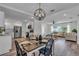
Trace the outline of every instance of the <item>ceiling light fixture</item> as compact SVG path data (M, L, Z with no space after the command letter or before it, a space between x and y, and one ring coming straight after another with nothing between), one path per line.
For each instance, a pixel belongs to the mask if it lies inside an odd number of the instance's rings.
M38 21L44 20L44 19L46 16L46 14L44 10L40 7L41 5L39 2L39 8L35 10L34 15L35 19L40 20Z

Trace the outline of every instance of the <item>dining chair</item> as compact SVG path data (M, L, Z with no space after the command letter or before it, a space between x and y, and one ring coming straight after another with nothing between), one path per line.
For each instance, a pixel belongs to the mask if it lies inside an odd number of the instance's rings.
M36 41L40 40L38 39L40 38L36 37Z
M43 43L42 42L42 37L43 36L39 35L39 44Z
M52 57L52 47L54 40L53 39L49 39L45 47L41 48L39 51L39 57L42 53L44 56L48 56L51 55Z
M16 48L17 56L27 56L27 53L21 49L21 48L16 40L15 39L15 44Z
M26 32L26 38L29 38L29 32Z

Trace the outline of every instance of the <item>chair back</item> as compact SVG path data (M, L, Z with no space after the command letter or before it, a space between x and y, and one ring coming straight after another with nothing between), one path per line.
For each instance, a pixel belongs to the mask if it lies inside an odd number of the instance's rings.
M22 50L19 45L17 41L15 39L15 44L16 48L17 56L22 56Z
M54 39L53 41L53 39L49 39L46 45L46 48L50 48L53 44Z
M42 40L42 36L40 34L39 36L39 40Z
M29 32L27 32L26 35L27 38L29 38Z
M36 39L37 42L39 40L37 36Z
M42 37L43 36L39 35L39 43L43 42L42 41Z
M52 46L54 42L54 40L53 39L49 39L47 43L45 48L47 49L46 55L50 55L52 52Z

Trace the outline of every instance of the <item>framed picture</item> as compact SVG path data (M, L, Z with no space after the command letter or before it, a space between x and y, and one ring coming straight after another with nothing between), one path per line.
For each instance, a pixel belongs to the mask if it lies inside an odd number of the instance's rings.
M32 29L32 25L28 25L28 29Z

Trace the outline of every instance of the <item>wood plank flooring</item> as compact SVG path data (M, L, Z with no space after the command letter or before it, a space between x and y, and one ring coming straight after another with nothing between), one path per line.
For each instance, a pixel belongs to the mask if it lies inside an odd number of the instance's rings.
M79 56L79 46L75 43L77 42L65 41L65 38L60 38L54 41L54 55L52 56ZM16 56L16 51L14 41L13 42L13 46L12 44L13 48L12 46L13 50L12 48L11 52L6 53L0 56ZM39 53L38 51L35 52L36 54L37 57ZM53 53L53 52L52 51L52 53ZM41 56L42 56L42 55L41 54Z

